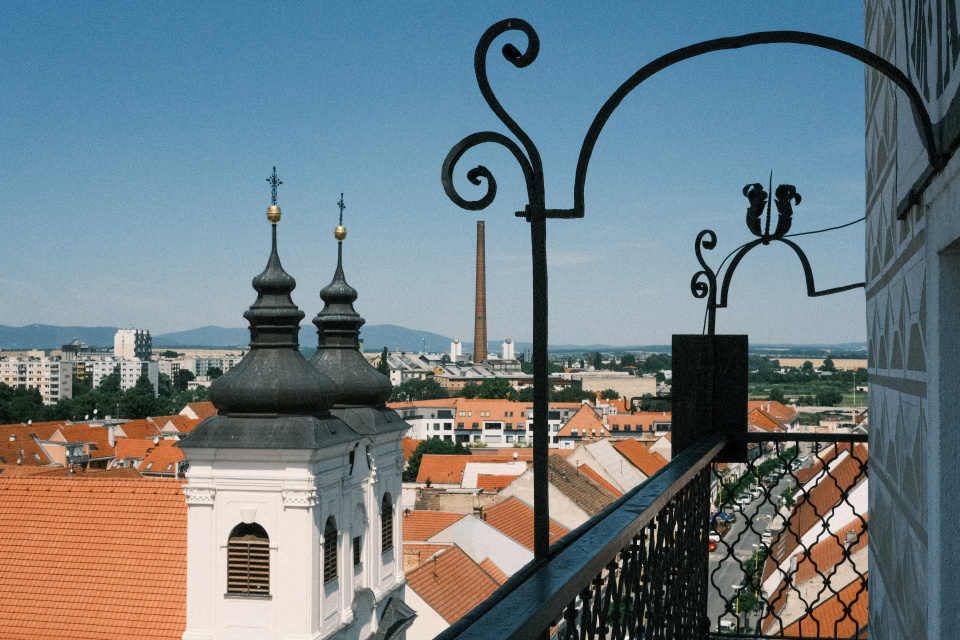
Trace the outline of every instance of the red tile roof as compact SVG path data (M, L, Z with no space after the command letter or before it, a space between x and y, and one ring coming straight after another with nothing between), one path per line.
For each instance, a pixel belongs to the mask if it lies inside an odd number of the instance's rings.
M73 443L88 442L93 444L89 452L91 459L106 458L113 458L116 450L109 443L109 435L105 426L93 426L83 423L61 426L48 440L55 442L59 440L58 435L67 443Z
M499 586L495 580L456 545L435 555L416 569L406 574L407 585L448 623L452 624L469 611L489 597Z
M120 438L116 440L116 459L117 463L127 459L143 459L149 449L155 446L152 439Z
M507 486L513 482L518 476L512 475L478 474L477 481L477 488L483 489L486 492L494 493Z
M590 405L582 405L580 409L564 424L558 432L554 434L557 437L575 437L594 436L601 437L609 435L607 428L597 414Z
M773 552L768 558L764 571L764 581L775 571L777 566L788 558L797 549L804 534L830 514L843 500L853 492L855 486L866 480L866 457L858 459L852 456L848 456L831 470L830 476L824 478L799 496L785 527L773 542L772 548Z
M868 575L862 578L858 578L842 589L837 594L818 606L809 614L787 628L782 635L790 637L803 637L826 636L841 638L851 638L868 624L868 590L867 585ZM849 608L849 613L845 613L845 608Z
M175 442L172 440L160 440L159 444L155 445L148 449L139 469L140 473L157 473L176 474L178 469L178 463L185 460L182 449L174 446Z
M144 419L138 419L125 422L118 426L116 430L116 436L139 439L146 438L161 437L160 425L154 423Z
M162 430L169 425L179 433L189 433L202 421L194 419L189 416L177 414L168 416L151 417L147 419Z
M19 458L23 465L48 465L52 462L40 445L30 434L36 432L32 426L18 424L0 426L0 464L16 466Z
M661 468L667 464L667 460L659 454L650 451L636 440L632 438L627 438L612 443L615 449L636 467L645 475L649 478Z
M776 420L783 422L791 422L795 420L799 417L798 411L792 407L787 406L777 401L763 400L765 401L748 401L748 412L757 409L761 409Z
M581 464L578 469L612 494L617 498L622 497L622 493L590 467L585 464Z
M499 463L514 462L513 454L505 455L487 455L476 457L467 455L423 454L416 481L423 484L429 479L432 484L461 484L465 466L469 463ZM529 461L522 459L518 456L519 461ZM559 450L551 450L551 453Z
M179 640L185 631L187 511L179 480L122 480L90 475L55 479L3 479L0 473L0 573L3 595L0 599L0 616L5 640L105 640L135 637L158 640Z
M201 421L209 417L216 415L217 411L212 402L196 402L192 403L188 403L185 409L189 408L197 417Z
M464 514L459 513L419 510L411 510L408 515L405 511L401 523L404 542L413 541L425 541L462 518Z
M458 484L462 483L463 472L466 464L472 460L470 455L457 455L423 454L420 465L416 482L424 483L429 479L432 483L451 484Z
M772 417L761 409L754 409L749 412L747 417L748 423L748 430L752 431L781 432L785 430L783 424L778 420Z
M480 562L480 567L489 575L493 578L498 585L501 585L508 580L508 576L501 570L496 565L490 558L486 558Z
M533 508L518 498L512 496L500 504L484 509L482 513L482 519L490 525L531 550L534 549L534 535ZM551 519L549 527L551 544L569 532L566 528Z
M419 444L425 441L407 437L403 437L401 441L403 454L405 460L408 461Z

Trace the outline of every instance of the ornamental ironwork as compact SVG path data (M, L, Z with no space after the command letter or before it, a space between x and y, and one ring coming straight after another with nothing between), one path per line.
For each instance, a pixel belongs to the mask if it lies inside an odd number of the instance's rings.
M817 291L811 265L805 254L797 244L787 238L792 222L794 204L799 205L802 199L795 186L787 184L778 185L774 199L769 199L769 194L759 182L743 187L743 194L749 201L746 217L747 228L758 238L743 245L732 253L733 257L723 276L718 295L718 277L729 254L715 272L707 263L701 249L712 250L717 247L717 237L714 231L706 229L699 233L695 242L696 257L702 268L691 279L691 291L697 299L707 298L707 335L715 335L716 309L727 307L729 287L735 270L746 254L758 246L779 242L791 248L798 257L804 273L808 297L819 297L865 287L865 282L856 283ZM773 203L777 209L776 227L771 231ZM769 187L772 192L772 173Z

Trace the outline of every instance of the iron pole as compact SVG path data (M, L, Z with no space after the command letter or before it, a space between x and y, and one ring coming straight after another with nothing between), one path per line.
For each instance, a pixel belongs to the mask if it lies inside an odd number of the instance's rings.
M550 434L548 420L549 394L548 346L548 294L546 240L546 219L542 209L534 212L530 219L532 252L533 324L533 344L534 400L533 405L534 417L533 440L534 506L534 551L536 559L545 559L549 554L549 486L548 451Z

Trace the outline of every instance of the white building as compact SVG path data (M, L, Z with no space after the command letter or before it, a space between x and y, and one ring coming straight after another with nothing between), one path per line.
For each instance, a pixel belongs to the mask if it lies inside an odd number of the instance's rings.
M320 293L327 304L315 320L323 335L313 360L307 362L296 347L302 315L289 296L296 282L281 269L275 242L267 270L253 281L260 296L245 315L251 324L251 349L241 366L235 367L211 384L210 398L218 410L178 443L191 461L184 490L188 507L187 558L187 619L184 640L251 638L277 640L291 638L367 640L379 629L399 625L399 636L414 614L403 602L402 535L399 508L404 460L400 440L407 426L393 411L381 407L391 392L389 381L365 361L358 348L358 330L363 321L351 307L357 293L348 286L339 267L333 284Z
M105 377L115 373L120 375L120 390L125 391L135 386L140 376L146 375L154 389L154 394L158 394L158 385L159 363L152 361L147 361L136 359L128 359L124 360L113 357L105 356L96 358L84 359L77 362L78 371L82 370L85 379L89 381L94 388L99 387Z
M23 387L29 389L38 389L45 405L55 405L59 400L72 398L72 382L74 370L72 364L55 358L42 357L44 358L0 358L0 382L12 387Z
M515 345L511 339L506 339L502 344L502 360L515 360Z
M119 359L126 360L138 359L145 360L150 360L152 353L152 341L149 331L141 329L121 329L116 332L114 344L114 356Z

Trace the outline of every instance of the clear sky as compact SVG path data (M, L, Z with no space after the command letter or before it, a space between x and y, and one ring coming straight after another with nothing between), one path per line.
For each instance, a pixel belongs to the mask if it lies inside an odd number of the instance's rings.
M157 334L209 325L246 326L241 314L255 298L250 279L263 269L269 250L269 175L274 164L280 177L279 255L299 284L293 299L312 318L335 268L337 200L345 193L346 278L361 294L356 306L369 324L392 323L472 341L476 219L486 220L489 339L531 339L530 226L512 214L526 205L520 169L506 151L487 144L462 159L456 181L465 198L482 194L465 179L466 169L484 163L499 180L498 198L485 212L464 212L447 199L440 182L440 166L449 149L464 136L484 129L507 133L480 96L473 70L474 49L485 28L506 17L524 18L537 30L542 44L537 62L517 70L498 54L507 39L524 49L523 35L503 36L487 58L492 85L502 103L536 143L544 160L548 207L572 207L574 169L583 137L604 100L639 67L672 49L707 39L763 30L800 29L863 44L863 4L852 1L556 2L14 2L3 3L0 111L0 195L4 224L0 325L55 324L138 326ZM698 231L710 227L720 236L711 264L752 237L745 226L745 183L794 183L804 199L795 209L793 231L808 231L856 220L864 213L864 66L834 53L793 45L773 45L704 56L666 70L633 92L607 124L595 150L587 178L585 219L549 221L551 343L667 344L672 333L699 333L705 305L690 294L689 281L698 268L693 246ZM736 271L728 310L719 310L717 332L750 334L752 342L836 342L865 340L864 290L808 300L799 263L784 246L757 248ZM822 289L864 280L864 228L862 223L840 231L801 238Z

